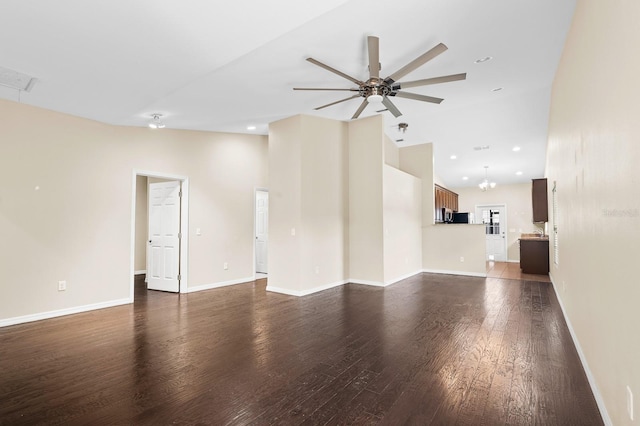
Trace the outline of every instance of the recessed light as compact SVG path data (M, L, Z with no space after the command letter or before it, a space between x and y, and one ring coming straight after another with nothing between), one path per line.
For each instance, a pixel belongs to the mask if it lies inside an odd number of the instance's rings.
M451 154L450 159L454 160L458 158L457 157L456 155L452 155Z
M523 172L522 171L518 171L517 170L516 175L518 175L518 176L523 174Z
M503 88L502 87L498 87L493 89L492 88L492 92L497 92L503 90Z
M512 148L512 151L517 152L521 150L522 149L518 146L516 146Z
M249 125L248 127L247 125L247 130L256 130L256 126L254 125Z
M463 180L467 180L470 179L466 176L465 176L461 179Z
M494 59L490 56L486 56L486 57L475 60L474 63L478 64L486 62L492 59Z

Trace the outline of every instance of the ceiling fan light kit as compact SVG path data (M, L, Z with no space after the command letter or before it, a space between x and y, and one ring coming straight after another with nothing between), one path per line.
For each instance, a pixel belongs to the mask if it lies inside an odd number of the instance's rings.
M448 49L444 44L440 43L384 79L380 79L379 44L379 37L369 36L367 40L369 64L369 80L361 81L313 58L307 58L308 62L325 69L346 79L357 85L357 88L338 88L334 89L324 88L294 88L294 90L321 90L358 92L352 96L315 108L319 110L343 102L360 97L365 98L351 119L357 119L369 103L382 103L396 118L403 115L389 98L396 97L438 104L444 99L419 94L402 91L407 88L444 83L466 79L466 73L463 73L399 83L400 79L436 57Z

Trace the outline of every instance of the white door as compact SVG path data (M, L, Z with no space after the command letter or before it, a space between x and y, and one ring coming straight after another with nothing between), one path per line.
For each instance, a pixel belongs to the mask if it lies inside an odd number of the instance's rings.
M180 245L179 233L180 229L180 181L169 181L171 182L150 183L148 192L149 204L148 214L149 238L147 284L148 289L172 292L179 292L179 267Z
M267 249L268 243L268 191L256 191L256 195L255 228L256 273L267 273L267 263L268 253Z
M503 205L498 205L494 206L476 206L476 223L481 223L485 225L486 243L486 260L503 261L507 261L506 218L506 207Z

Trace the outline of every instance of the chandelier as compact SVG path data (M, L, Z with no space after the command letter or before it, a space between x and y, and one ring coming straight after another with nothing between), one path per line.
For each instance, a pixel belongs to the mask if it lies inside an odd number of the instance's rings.
M488 166L484 166L485 172L485 179L479 184L479 188L483 191L488 191L486 190L491 189L495 188L496 184L495 182L490 182L488 178Z

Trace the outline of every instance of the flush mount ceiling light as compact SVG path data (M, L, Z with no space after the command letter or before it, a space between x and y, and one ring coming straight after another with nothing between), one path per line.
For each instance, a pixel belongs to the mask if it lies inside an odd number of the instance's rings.
M249 125L248 127L247 125L247 130L251 131L256 130L256 126L254 125Z
M461 178L463 179L461 180L465 180L465 181L469 179L467 176L465 176Z
M517 152L521 150L522 149L518 146L514 146L512 149L512 151Z
M453 160L457 159L457 156L456 155L452 155L451 154L450 159Z
M165 124L162 122L161 117L162 119L162 114L161 114L155 113L157 114L152 114L152 120L148 123L148 127L154 129L160 129L165 128Z
M488 166L484 166L485 170L485 179L479 184L479 188L483 191L488 191L486 190L491 189L495 188L496 184L495 182L489 182L488 175Z
M515 174L519 176L523 174L523 172L521 171L517 171Z
M33 77L4 67L0 67L0 85L6 86L21 91L31 92L30 91L37 80Z

